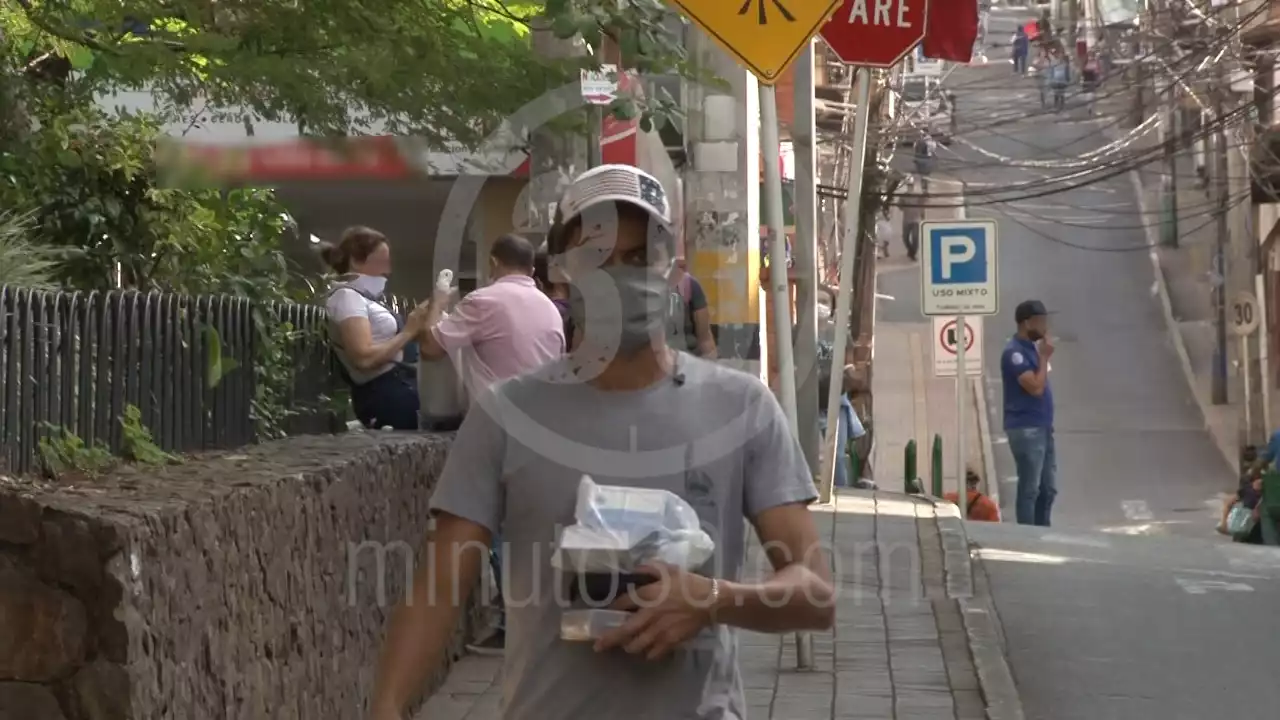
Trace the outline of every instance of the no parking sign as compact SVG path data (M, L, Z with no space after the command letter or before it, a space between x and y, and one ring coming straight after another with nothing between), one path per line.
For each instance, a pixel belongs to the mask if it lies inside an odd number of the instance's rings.
M936 377L955 377L957 373L957 348L960 336L957 317L936 316L932 318L933 330L933 347L934 373ZM982 336L983 318L978 315L964 318L967 329L965 350L966 356L966 374L970 376L980 376L982 372Z

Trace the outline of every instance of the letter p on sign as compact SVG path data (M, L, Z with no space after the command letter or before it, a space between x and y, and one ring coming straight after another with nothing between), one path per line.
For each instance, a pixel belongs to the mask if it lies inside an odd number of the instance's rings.
M934 284L949 285L987 282L987 247L981 229L966 227L939 227L928 231L929 254L931 279Z
M955 267L973 260L976 254L976 245L973 240L962 235L943 235L941 239L941 250L942 280L952 281Z

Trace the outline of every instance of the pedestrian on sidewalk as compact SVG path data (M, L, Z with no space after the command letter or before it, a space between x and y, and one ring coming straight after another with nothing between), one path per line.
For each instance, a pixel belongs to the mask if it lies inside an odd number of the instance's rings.
M389 242L383 234L371 228L356 226L346 229L337 244L320 244L320 256L338 275L323 297L330 324L329 330L341 377L350 388L353 413L365 427L419 430L419 397L416 366L421 342L429 327L430 311L426 304L415 308L405 317L398 316L390 307L384 293L392 267Z
M547 295L561 315L565 342L565 349L570 350L573 344L574 336L569 298L569 292L567 286L551 277L550 259L545 249L538 252L535 264L534 278L539 288Z
M695 277L688 273L685 258L679 258L672 272L671 318L672 346L678 350L683 350L705 359L715 359L717 355L717 344L711 327L709 306L704 289Z
M1045 526L1051 525L1051 511L1056 492L1056 458L1053 429L1054 412L1053 397L1048 375L1054 347L1048 336L1047 310L1040 300L1027 300L1017 306L1014 312L1018 330L1005 347L1001 359L1004 401L1004 427L1015 463L1017 476L1016 519L1019 524Z
M902 217L902 239L908 258L912 261L916 261L920 240L920 225L924 218L924 204L926 196L922 193L907 192L903 194L901 203Z
M396 609L387 633L372 700L373 720L399 720L426 678L436 674L470 590L476 584L490 539L502 535L508 562L508 639L504 658L502 714L506 720L567 720L579 718L741 718L747 705L738 664L735 627L774 633L829 629L834 620L834 591L830 564L808 506L818 495L803 453L771 391L754 376L672 349L667 342L670 273L676 256L669 197L657 179L633 166L605 165L585 172L570 184L558 205L550 249L562 252L579 340L568 356L537 371L497 384L472 407L452 445L430 504L436 525L424 545L410 596ZM715 555L696 573L669 566L648 568L649 584L621 584L612 608L633 613L594 644L560 639L561 615L576 605L565 590L573 580L551 565L558 529L573 522L577 491L584 473L602 485L638 486L669 491L687 501L716 542ZM746 522L755 529L773 567L762 581L742 581Z
M563 320L553 301L539 289L535 280L536 250L528 239L510 233L494 240L489 257L490 284L472 292L462 299L449 314L441 317L449 293L437 289L431 304L430 332L422 346L422 356L434 359L448 356L463 375L468 397L477 398L495 382L526 373L561 356L565 348ZM505 641L505 615L503 611L503 567L501 536L495 536L491 545L490 560L498 595L493 604L498 612L494 628L467 648L478 654L501 655Z
M865 391L865 383L859 375L854 365L846 365L842 373L842 390L840 394L840 405L837 416L838 420L837 434L835 446L837 457L834 467L834 487L853 487L860 478L851 476L849 472L850 458L856 456L852 442L864 436L866 431L851 401L853 394ZM832 379L829 372L823 374L819 381L819 425L822 436L826 438L828 397ZM823 443L824 449L828 443Z
M1023 27L1019 26L1016 30L1012 42L1012 57L1015 73L1020 74L1025 74L1027 67L1027 61L1030 48L1030 39Z

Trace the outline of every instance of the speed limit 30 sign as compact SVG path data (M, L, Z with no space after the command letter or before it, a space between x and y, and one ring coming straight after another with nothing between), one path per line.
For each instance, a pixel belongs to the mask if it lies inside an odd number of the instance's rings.
M1251 334L1257 330L1259 325L1259 311L1256 300L1253 294L1246 291L1237 294L1233 300L1230 308L1232 328L1235 335L1246 336Z

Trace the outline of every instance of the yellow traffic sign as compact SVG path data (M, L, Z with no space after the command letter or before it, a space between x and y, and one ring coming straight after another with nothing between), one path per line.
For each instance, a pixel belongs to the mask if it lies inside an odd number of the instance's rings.
M772 85L819 31L830 16L841 4L842 0L672 0L684 14L717 41L764 84Z

